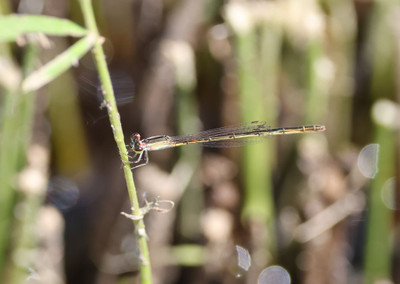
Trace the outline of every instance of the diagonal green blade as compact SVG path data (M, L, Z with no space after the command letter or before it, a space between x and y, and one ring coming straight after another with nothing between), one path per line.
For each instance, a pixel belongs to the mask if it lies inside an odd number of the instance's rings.
M64 19L40 15L21 15L11 14L13 15L0 16L0 42L14 41L21 35L29 33L43 33L47 35L60 36L67 36L80 37L86 35L88 30L71 21Z
M72 46L49 62L37 70L32 73L24 80L22 84L22 88L24 92L31 92L36 90L53 80L72 66L74 66L78 63L79 59L83 57L93 46L97 40L97 36L93 34L88 34L87 36L81 39Z

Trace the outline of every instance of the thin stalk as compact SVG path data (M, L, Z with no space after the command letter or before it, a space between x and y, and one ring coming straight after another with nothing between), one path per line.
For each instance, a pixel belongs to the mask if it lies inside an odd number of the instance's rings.
M271 139L265 143L242 147L242 166L244 190L244 199L242 213L242 220L250 226L254 231L263 232L259 234L252 234L251 239L254 251L269 251L268 256L260 260L260 266L266 266L275 253L276 244L275 241L274 218L273 186L272 181L274 158L274 141ZM268 108L267 102L274 98L271 94L264 94L264 90L269 89L273 86L262 80L268 77L265 62L265 58L261 58L258 41L259 40L257 30L254 29L245 34L238 34L236 40L237 59L240 94L241 115L242 121L262 120L274 123L275 117L275 111L269 112L274 106L273 102ZM248 283L255 282L256 274L248 274L247 279ZM266 38L262 38L263 45L266 44Z
M251 53L254 57L249 62L242 62L243 66L252 72L240 72L241 86L248 86L241 91L242 118L246 121L258 119L264 120L273 125L277 124L278 109L277 105L278 101L277 78L279 71L280 50L281 42L281 33L280 28L269 21L259 25L258 29L252 32L253 41L255 51ZM257 239L259 238L253 235L253 240L257 242L258 249L267 249L273 258L276 253L276 244L274 218L273 177L273 171L276 161L276 139L271 139L260 145L254 145L245 148L243 157L246 168L244 168L246 189L246 198L243 207L243 214L253 222L258 221L264 228L267 238ZM244 49L240 49L243 59L248 51ZM267 265L269 259L265 258L263 264ZM255 83L250 81L254 79L247 76L254 76ZM256 88L252 91L249 87ZM249 277L249 281L254 280Z
M374 141L379 145L379 154L378 167L379 171L373 180L369 192L369 202L366 250L364 262L365 268L365 283L376 283L385 279L389 280L391 277L390 273L391 267L391 257L393 249L391 225L393 221L393 212L386 206L382 200L382 192L385 185L389 180L395 176L396 148L395 132L382 125L376 124L374 129L375 133Z
M242 121L263 120L276 126L277 114L277 76L279 69L281 34L279 28L269 21L260 25L247 32L236 34L236 40L237 60L240 95L240 100ZM243 148L243 176L245 188L245 196L242 215L243 219L262 230L267 239L256 236L251 236L257 249L268 250L271 255L275 255L276 245L274 223L274 209L272 177L276 159L275 154L276 141L272 139L264 143ZM270 260L266 258L261 261L266 265ZM249 275L250 283L254 279Z
M28 268L32 263L32 259L26 256L19 258L11 259L15 255L23 255L21 252L28 251L34 247L35 239L35 233L31 229L33 225L41 204L42 195L38 194L30 194L27 192L16 190L18 186L18 175L25 164L25 160L26 150L31 136L34 107L34 94L22 92L18 85L13 87L5 91L3 111L1 120L0 133L0 187L2 191L2 195L0 199L0 252L0 279L6 282L13 283L20 283L22 278L26 280ZM24 63L24 69L25 73L32 70L37 56L35 48L29 45L26 49ZM20 214L15 215L14 211L17 204L21 204ZM15 72L19 74L21 70L14 65L15 70L10 69L9 74ZM3 57L13 62L11 57ZM20 81L13 81L20 85Z
M4 92L4 97L2 103L2 113L0 129L0 187L1 191L0 200L0 273L1 277L6 271L7 249L10 245L11 238L10 233L13 221L13 209L15 205L17 196L13 183L17 175L21 152L20 143L16 143L16 141L20 141L19 122L19 112L15 110L20 104L19 101L21 94L18 89L16 90L8 90Z
M7 162L8 156L0 155L0 185L1 190L0 201L0 279L2 279L5 271L6 251L10 238L8 231L11 223L10 211L13 205L14 192L12 187L9 184L9 180L10 176L9 169L11 165L7 166ZM1 109L0 107L0 154L3 152L9 155L12 153L6 151L7 150L7 145L2 137L4 138L7 121L5 121L5 113L7 110L6 105L11 95L11 92L7 86L3 86L4 82L2 79L0 82L0 91L2 95L0 98ZM11 50L9 45L4 43L0 43L0 55L3 59L7 59L11 61ZM10 7L8 1L0 1L0 16L9 13Z
M51 129L52 151L55 157L54 161L54 165L57 169L59 175L69 177L75 177L84 175L88 171L89 165L89 157L87 144L85 138L81 114L79 109L78 94L78 89L74 81L73 71L69 69L60 75L46 86L48 97L48 113ZM43 55L45 61L49 60L67 49L67 45L66 38L53 38L54 46L51 50L47 50ZM97 39L93 35L93 45ZM74 136L74 140L69 138Z
M36 191L31 191L18 184L17 187L20 191L19 195L18 202L23 209L18 217L14 220L12 233L13 235L13 255L21 255L25 251L36 249L36 245L37 238L36 231L32 229L35 225L43 202L46 184L42 183L43 187ZM18 116L19 120L20 152L20 160L21 165L15 170L20 171L22 167L27 165L25 156L30 143L33 129L35 97L35 93L27 93L21 92L18 105ZM26 256L15 261L7 273L7 280L11 283L23 283L29 275L29 268L35 267L34 260L32 257ZM39 50L35 45L31 44L25 48L23 70L24 74L31 72L37 62Z
M194 90L196 86L196 75L194 59L194 53L192 49L189 45L182 45L179 56L185 59L180 62L177 59L175 63L176 81L176 89L178 104L178 128L179 134L182 134L199 131L198 116L198 111L194 94ZM180 215L185 217L181 218L179 226L180 234L189 239L194 239L201 234L200 229L199 216L204 208L204 202L203 193L201 189L199 175L195 174L192 178L185 191L180 202ZM180 159L185 162L187 166L192 168L195 172L199 168L201 157L201 149L198 145L191 147L182 147L179 150ZM178 48L175 52L179 52Z
M307 96L306 117L305 122L306 124L315 122L316 121L321 121L321 119L327 111L326 107L327 103L326 98L326 93L328 88L324 87L323 80L319 75L317 68L318 61L322 59L324 51L323 48L323 43L321 38L317 37L311 39L308 48L307 60L308 66L308 74L307 78L308 84Z
M354 62L356 47L356 13L354 3L346 0L326 0L329 17L327 23L327 29L331 30L332 35L330 40L324 35L322 40L325 44L329 41L329 52L325 51L325 53L333 63L331 72L323 72L323 78L317 74L320 78L320 82L319 91L322 91L321 95L326 97L322 100L323 106L322 116L316 117L320 123L326 123L329 130L326 134L330 142L330 147L336 151L342 149L346 145L350 145L351 141L352 123L350 121L357 116L357 120L362 119L357 113L352 113L355 109L361 110L362 108L357 107L353 95L355 88L353 80L349 80L353 75L355 69ZM341 127L329 127L333 121ZM328 111L335 108L336 112ZM325 115L329 112L329 116ZM313 111L309 108L308 111ZM329 23L336 23L333 25Z
M267 160L265 159L266 149L270 147L270 140L265 143L251 146L243 148L243 168L245 188L245 198L243 208L243 218L248 221L255 218L262 222L266 222L271 219L272 207L270 201L271 185L270 180L271 174L268 169ZM238 74L239 78L240 98L241 111L242 121L263 120L267 120L263 95L262 85L259 79L259 62L257 47L256 32L252 31L245 34L238 34L236 40Z
M107 109L115 140L120 153L123 164L123 168L132 209L132 215L139 220L133 220L136 230L137 241L140 252L140 278L142 284L152 283L151 266L149 252L146 238L145 225L142 217L132 173L126 146L124 142L124 137L114 94L104 52L102 46L102 40L99 35L94 15L93 7L90 0L80 0L80 3L83 14L86 27L98 37L98 39L92 51L99 75L104 97L104 105Z
M364 283L376 283L380 281L388 281L391 277L391 260L393 256L393 213L382 200L382 192L389 179L393 178L396 174L396 124L391 125L382 119L383 115L389 113L386 108L378 108L377 105L381 103L382 99L391 101L395 98L396 92L396 88L395 75L396 69L394 57L396 44L396 40L394 28L389 22L385 20L397 6L393 1L388 0L386 1L380 1L374 7L371 22L371 28L368 41L372 68L371 96L375 100L372 111L374 140L379 146L378 172L372 181L369 193L368 222L367 235L365 247L366 252L364 258L365 277ZM397 121L394 117L392 121Z
M241 98L240 102L242 119L243 121L264 120L273 125L276 125L277 115L277 77L279 66L281 35L280 29L269 22L260 25L257 30L255 27L251 31L244 33L237 33L236 38L237 60L239 83ZM249 190L246 194L246 200L244 204L244 216L252 218L259 218L266 223L274 220L272 191L265 190L272 188L272 171L275 161L274 149L275 145L273 140L259 145L253 145L244 149L245 153L244 161L250 168L244 169L246 183Z

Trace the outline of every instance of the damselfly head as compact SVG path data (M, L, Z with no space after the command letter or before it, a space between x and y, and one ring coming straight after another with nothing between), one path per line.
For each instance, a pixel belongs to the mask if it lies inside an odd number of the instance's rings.
M136 152L142 152L144 150L144 146L142 140L141 142L141 138L140 134L136 133L135 133L131 135L131 141L130 145L131 149L132 149Z

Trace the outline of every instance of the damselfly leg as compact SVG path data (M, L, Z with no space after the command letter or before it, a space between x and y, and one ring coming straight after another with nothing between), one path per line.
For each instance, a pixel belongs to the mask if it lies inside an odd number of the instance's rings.
M128 151L135 154L132 158L132 161L130 161L131 164L135 164L130 169L134 169L148 164L149 159L148 156L148 151L143 147L142 143L143 143L140 139L140 135L138 134L134 134L130 136L131 142L129 146L130 149Z
M144 152L136 153L134 157L138 157L137 159L131 162L131 164L135 164L130 168L133 169L134 169L148 164L149 160L148 155L148 151L142 151Z

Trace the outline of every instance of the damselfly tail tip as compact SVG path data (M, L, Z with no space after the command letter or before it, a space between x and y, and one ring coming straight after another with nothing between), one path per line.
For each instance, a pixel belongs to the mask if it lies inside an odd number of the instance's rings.
M325 125L315 125L315 131L317 132L321 132L326 130L326 129Z

